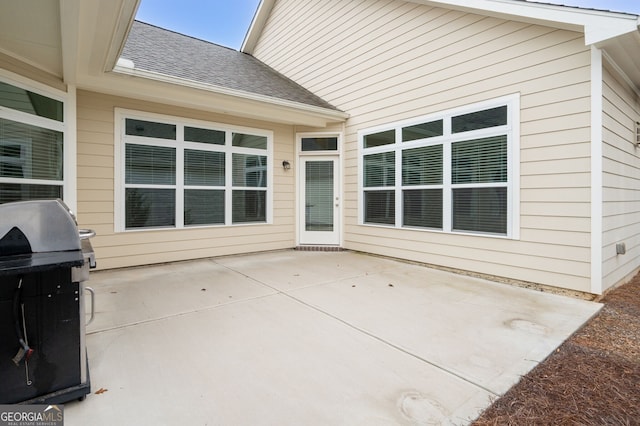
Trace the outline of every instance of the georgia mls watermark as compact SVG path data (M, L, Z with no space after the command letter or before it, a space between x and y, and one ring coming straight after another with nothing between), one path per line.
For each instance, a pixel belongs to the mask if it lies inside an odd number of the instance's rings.
M0 426L63 426L64 422L64 407L61 405L0 405Z

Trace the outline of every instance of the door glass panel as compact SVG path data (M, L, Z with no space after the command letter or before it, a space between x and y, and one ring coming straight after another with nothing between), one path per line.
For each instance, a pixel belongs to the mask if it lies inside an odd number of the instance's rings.
M305 169L305 230L310 231L333 231L334 227L333 205L334 201L334 195L333 191L334 185L334 161L307 161Z

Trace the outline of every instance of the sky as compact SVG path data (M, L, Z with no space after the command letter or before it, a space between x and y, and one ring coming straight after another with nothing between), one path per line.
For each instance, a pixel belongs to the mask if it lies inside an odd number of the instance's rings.
M137 13L136 19L167 29L235 49L240 49L260 0L142 0ZM561 1L548 0L540 2L633 13L640 15L640 0L567 0Z

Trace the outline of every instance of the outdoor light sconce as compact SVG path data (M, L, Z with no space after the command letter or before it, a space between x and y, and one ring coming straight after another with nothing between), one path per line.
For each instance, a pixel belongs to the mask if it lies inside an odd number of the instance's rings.
M282 162L282 166L284 170L289 170L291 169L291 165L289 161L285 160Z
M636 122L636 138L635 145L638 146L640 145L640 122Z

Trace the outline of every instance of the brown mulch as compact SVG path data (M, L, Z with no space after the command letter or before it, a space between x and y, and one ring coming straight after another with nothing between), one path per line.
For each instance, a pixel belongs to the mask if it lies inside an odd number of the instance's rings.
M472 425L476 426L505 425L640 425L640 273L632 281L607 293L600 302L606 304L599 313L505 394L494 402Z

